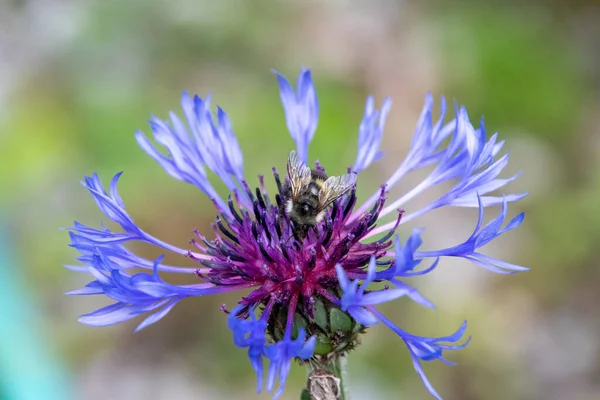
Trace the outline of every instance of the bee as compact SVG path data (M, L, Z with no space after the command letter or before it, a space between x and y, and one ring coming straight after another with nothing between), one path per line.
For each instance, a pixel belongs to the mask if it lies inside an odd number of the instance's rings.
M328 177L323 171L308 168L298 157L296 151L291 151L288 158L287 169L288 181L283 189L284 201L282 205L283 210L293 223L294 235L298 238L304 238L310 227L314 226L323 220L327 207L337 199L345 194L356 184L357 174L350 174Z

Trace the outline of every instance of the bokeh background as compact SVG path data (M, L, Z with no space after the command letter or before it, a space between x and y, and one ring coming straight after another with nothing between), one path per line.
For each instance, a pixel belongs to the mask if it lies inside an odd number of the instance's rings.
M78 324L76 316L105 304L104 299L66 297L62 293L85 285L87 277L62 268L76 257L64 230L75 220L93 225L105 220L78 181L96 170L106 183L117 171L125 171L119 189L133 218L149 232L184 248L195 227L207 231L215 211L199 190L171 178L137 146L133 134L137 128L149 133L147 120L151 113L164 118L169 110L178 110L181 90L212 96L229 114L244 152L247 177L269 172L272 165L282 169L293 143L287 132L272 67L294 79L301 66L312 68L321 106L320 124L309 154L334 171L352 164L366 94L374 94L378 107L388 94L394 101L384 136L385 158L369 169L361 180L361 195L368 195L387 178L405 154L426 92L465 104L474 123L484 114L488 132L499 131L513 153L505 176L522 169L523 175L505 190L531 192L527 198L510 206L511 215L526 210L525 225L488 246L486 252L532 269L509 277L492 274L465 262L444 261L433 273L412 282L438 306L434 312L401 299L385 309L402 327L418 335L450 334L467 318L473 341L465 350L448 355L458 366L429 363L424 368L436 388L446 399L600 399L600 157L600 2L415 1L287 0L272 1L118 0L0 0L0 400L267 399L269 394L254 395L255 380L244 350L235 348L219 305L236 301L228 296L190 299L177 306L162 322L134 335L135 322L104 328L93 328ZM430 399L414 370L402 342L384 327L374 327L349 359L353 399ZM425 226L425 248L438 248L468 237L476 222L476 210L444 209L400 228L403 236L414 226ZM284 399L298 399L306 372L294 365ZM406 191L419 177L408 177L392 193ZM157 250L138 246L134 248L150 258L158 255ZM406 207L418 207L426 199L417 199ZM498 209L488 209L487 218L497 215ZM168 261L191 265L172 256Z

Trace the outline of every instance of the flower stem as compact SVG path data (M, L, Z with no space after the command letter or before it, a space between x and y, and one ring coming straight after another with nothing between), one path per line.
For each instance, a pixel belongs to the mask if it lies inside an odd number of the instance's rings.
M311 360L308 364L308 373L307 386L302 393L301 400L350 400L347 391L347 361L345 356L335 357L329 360Z
M340 400L350 400L348 384L349 384L348 375L348 361L346 356L340 356L337 360L336 365L338 373L337 377L338 376L340 380Z

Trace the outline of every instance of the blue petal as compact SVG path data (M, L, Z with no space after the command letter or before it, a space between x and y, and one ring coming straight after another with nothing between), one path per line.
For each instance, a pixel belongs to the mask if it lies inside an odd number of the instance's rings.
M530 193L525 193L513 194L502 196L481 196L483 206L488 207L502 204L505 200L510 203L515 202L522 199ZM447 205L462 207L478 207L478 203L475 194L470 194L457 199L452 201Z
M411 287L398 279L394 279L390 282L400 290L405 291L407 296L412 300L419 304L432 309L435 309L435 306L416 289Z
M106 312L107 307L103 308L98 314L93 313L85 314L77 320L84 324L94 326L107 326L123 322L133 318L144 312L150 311L164 304L166 301L163 302L151 305L137 306L126 305L124 304L120 307L115 306L112 311Z
M251 364L257 375L257 394L262 390L263 368L263 354L265 350L266 340L266 334L267 322L262 319L258 320L252 310L250 313L250 320L242 320L237 316L243 307L241 305L234 308L230 313L228 317L228 327L233 333L234 339L234 343L237 347L244 348L248 348L248 354Z
M370 292L362 296L358 303L360 305L374 305L379 304L390 301L406 295L411 291L405 288L402 289L387 289L376 291Z
M278 378L280 383L280 389L274 394L274 399L280 396L283 392L285 388L285 384L290 368L291 361L295 356L305 360L313 356L316 341L316 337L312 337L305 342L306 333L305 330L300 328L296 339L290 339L291 331L287 330L284 336L284 339L276 343L270 345L265 348L264 354L270 361L267 379L267 391L272 391L276 378Z
M505 274L528 270L528 268L512 264L478 253L477 250L504 233L517 227L521 224L524 218L524 214L522 213L513 218L504 228L500 228L506 218L508 204L506 197L502 203L502 208L499 215L482 228L484 201L482 197L478 196L479 210L478 221L474 231L466 241L458 245L448 248L438 250L421 252L416 252L414 256L419 258L432 257L460 257L466 259L483 268L496 273Z
M280 91L280 95L286 118L286 123L289 131L296 144L299 159L308 165L308 146L314 135L317 125L319 113L319 107L315 89L312 80L310 70L302 68L297 80L297 92L295 93L286 78L276 71L272 71L276 74L278 80Z
M228 117L222 109L218 108L217 116L218 124L214 123L210 110L210 95L204 100L197 96L192 98L184 91L181 97L181 105L185 115L187 127L174 113L170 112L170 123L154 117L150 120L154 140L168 151L168 155L162 155L141 131L136 132L136 139L141 148L163 167L167 173L177 179L194 185L219 204L225 213L229 212L226 204L220 197L208 179L205 168L209 169L218 176L231 191L237 190L244 179L242 153ZM246 206L251 204L242 190L241 199Z
M387 270L376 274L376 266L375 257L372 256L369 263L368 271L363 284L359 286L358 279L350 282L345 272L341 266L336 266L340 287L343 292L339 303L342 311L347 311L355 320L363 325L368 326L377 323L377 319L365 307L390 301L406 295L420 304L433 308L432 304L422 296L413 288L393 278L394 266ZM398 289L387 289L365 293L366 287L375 279L379 280L384 279L389 279ZM415 245L419 244L421 240L411 242Z
M442 398L433 387L424 372L420 364L420 360L412 353L410 353L413 362L413 366L415 370L421 379L424 385L432 396L439 400L443 400Z
M316 336L312 336L306 341L296 356L301 359L305 360L309 358L314 354L314 350L316 343Z
M408 172L435 164L431 173L420 183L400 198L388 204L378 216L382 217L397 210L406 202L435 185L454 180L453 186L440 197L422 208L403 216L401 223L405 223L440 207L451 206L475 207L479 205L477 194L482 196L481 202L484 207L503 203L501 198L485 195L515 180L519 174L509 178L497 178L508 162L509 153L495 159L504 142L497 143L497 135L493 135L490 139L486 141L486 132L482 120L479 129L475 129L471 123L465 108L456 106L456 119L444 125L443 121L445 106L442 107L442 114L439 121L434 126L431 116L432 98L428 95L415 132L408 155L398 168L386 182L388 189L396 183ZM378 194L374 194L351 215L350 222L355 220L377 200ZM372 237L393 227L396 222L391 222L379 226L370 232L368 237ZM506 201L510 203L522 198L527 194L506 194Z
M154 323L158 321L164 317L167 313L171 311L174 306L178 303L177 299L170 304L165 307L158 312L147 317L135 330L135 333Z
M441 399L440 395L437 393L427 378L421 366L421 360L426 361L437 359L447 362L443 357L444 350L456 350L465 347L469 341L461 345L448 345L438 343L440 342L455 342L461 339L467 326L465 321L461 326L454 334L438 338L429 338L412 335L404 331L394 324L381 313L372 306L367 308L385 325L393 331L404 341L411 356L415 370L422 380L424 385L431 394L438 399Z
M345 291L349 288L350 282L346 273L342 266L338 264L335 267L337 274L338 279L340 286L341 289Z
M378 322L377 318L370 312L364 308L355 306L348 309L348 313L359 323L365 326L369 326L377 324Z
M159 264L162 260L162 256L154 260L153 274L139 273L132 276L117 263L113 261L100 249L96 249L96 253L90 253L88 271L96 280L88 284L86 288L70 292L75 295L92 294L103 294L117 302L112 305L81 316L80 322L91 325L100 326L109 325L125 321L143 313L156 312L144 320L135 331L140 330L164 317L175 305L180 300L186 297L217 293L229 290L211 285L203 285L195 287L174 285L164 282L158 274Z
M373 97L369 96L366 103L364 116L359 128L358 147L358 152L352 171L359 172L365 169L372 163L382 156L379 150L386 119L391 107L391 100L389 97L385 99L380 114L374 109L374 102Z
M94 254L100 253L104 254L111 260L119 264L120 268L135 268L154 269L154 262L138 256L126 248L122 243L122 238L128 235L112 232L106 228L98 229L89 228L76 222L69 233L71 241L70 247L73 247L82 254L78 259L85 263L89 263ZM158 267L160 271L178 273L186 273L190 274L195 272L198 268L188 268L161 264ZM78 271L87 272L88 266L66 266L67 268ZM112 238L117 240L108 240L104 238Z
M105 229L100 230L87 227L77 223L70 229L85 238L91 241L96 241L100 243L111 243L122 242L132 240L137 240L146 242L180 254L186 255L188 251L168 244L156 238L139 228L126 211L122 200L118 194L117 187L117 183L122 173L117 173L111 182L110 189L110 197L103 188L99 177L96 173L91 177L86 177L82 183L89 191L100 208L107 217L121 226L126 233L114 233Z

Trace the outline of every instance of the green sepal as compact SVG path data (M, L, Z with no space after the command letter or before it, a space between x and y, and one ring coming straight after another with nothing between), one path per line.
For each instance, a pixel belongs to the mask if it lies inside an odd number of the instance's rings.
M294 321L292 327L292 337L295 338L298 336L298 332L300 328L302 328L306 329L306 321L301 315L296 313L294 316Z
M330 340L326 335L322 334L317 336L317 340L315 346L314 353L318 355L326 355L330 353L333 349L333 347Z
M328 327L328 316L327 311L322 301L317 298L313 306L313 313L315 322L319 327L325 331L327 331Z
M353 325L352 320L349 315L342 311L336 308L332 308L330 311L330 325L333 332L339 331L346 332L352 332Z
M302 391L300 400L311 400L310 395L307 389L305 387Z

